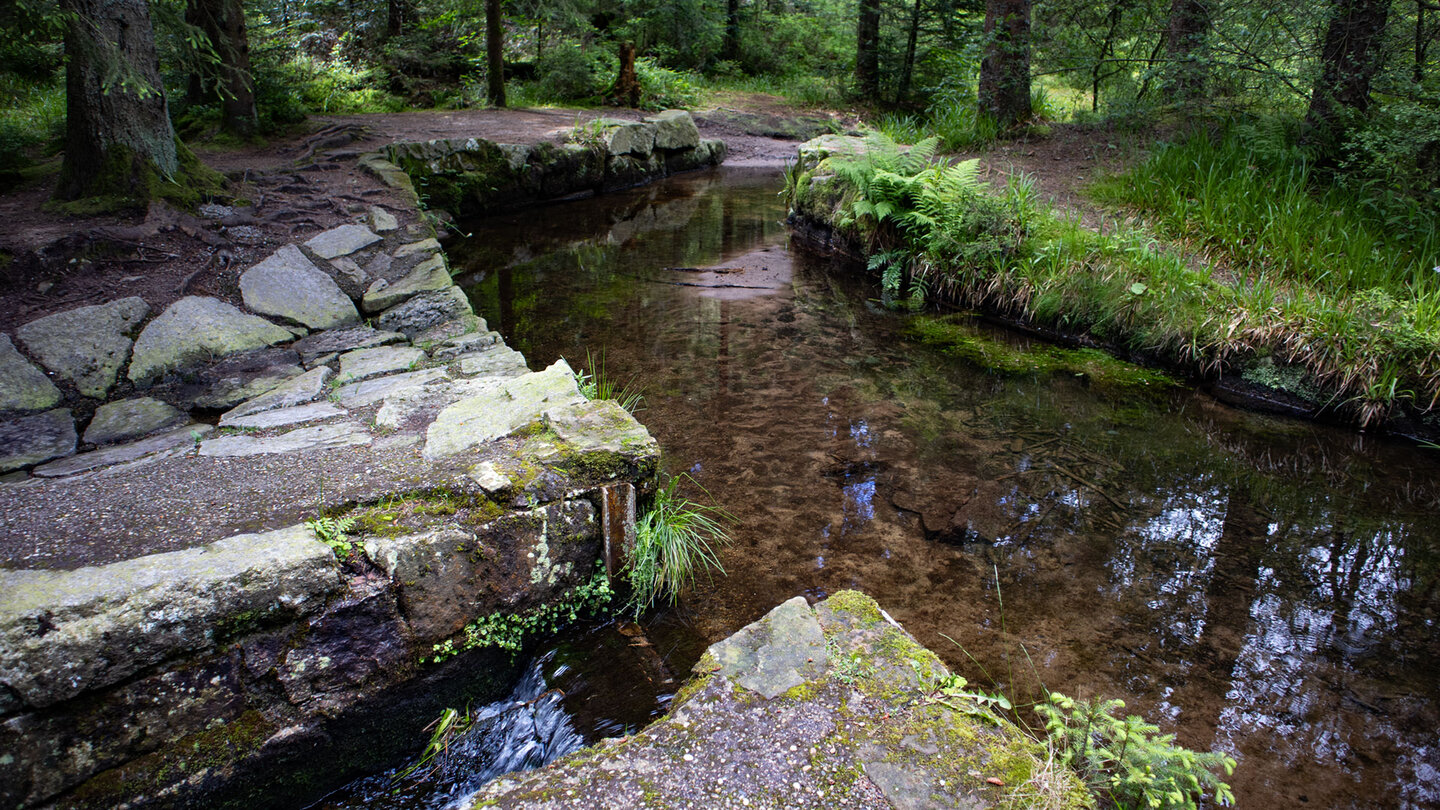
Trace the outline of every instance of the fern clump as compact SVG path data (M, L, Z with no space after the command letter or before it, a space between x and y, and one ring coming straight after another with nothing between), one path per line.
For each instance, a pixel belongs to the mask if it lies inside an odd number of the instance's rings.
M1116 807L1188 810L1198 808L1202 796L1211 791L1219 805L1233 805L1234 798L1229 786L1213 773L1222 768L1228 777L1237 763L1231 758L1218 752L1201 753L1175 745L1174 734L1159 734L1159 728L1132 714L1122 720L1112 713L1125 706L1122 700L1081 701L1053 692L1047 701L1034 708L1044 719L1047 736L1062 761L1083 777L1094 794L1107 798Z
M913 308L924 302L937 268L982 270L1001 266L1021 249L1024 239L1025 204L1020 196L1004 201L989 194L980 179L978 158L947 165L936 157L940 139L931 136L906 149L882 132L868 135L864 151L850 155L834 154L821 163L820 170L831 172L848 190L836 224L861 236L871 254L870 269L880 272L886 296L898 299L908 282L907 304Z

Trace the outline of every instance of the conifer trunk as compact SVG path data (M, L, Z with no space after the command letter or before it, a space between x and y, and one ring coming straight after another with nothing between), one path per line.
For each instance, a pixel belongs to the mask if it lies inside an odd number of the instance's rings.
M174 177L180 169L176 142L161 81L147 0L62 0L61 8L68 13L65 32L67 108L66 146L56 197L65 201L102 194L147 199L157 177Z
M1173 0L1166 35L1166 51L1169 63L1170 85L1181 100L1193 100L1203 96L1207 70L1203 58L1204 43L1210 27L1210 15L1208 0Z
M1028 119L1031 113L1030 84L1030 0L986 0L984 27L987 43L981 66L978 89L978 105L981 112L992 117L1001 129L1007 129Z
M215 92L218 96L222 114L222 126L226 131L245 137L253 135L258 122L243 5L241 0L191 0L187 7L187 17L205 33L220 60L216 68Z
M881 7L880 0L860 0L857 24L857 48L855 73L856 91L863 99L874 102L879 102L879 42Z

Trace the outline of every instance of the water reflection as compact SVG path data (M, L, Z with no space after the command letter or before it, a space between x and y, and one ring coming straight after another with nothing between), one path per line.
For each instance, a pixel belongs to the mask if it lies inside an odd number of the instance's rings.
M997 683L1022 697L1050 688L1084 696L1115 696L1176 730L1185 745L1226 749L1242 762L1232 781L1242 806L1415 807L1440 804L1437 606L1437 454L1318 426L1235 412L1191 391L1130 390L1065 374L1003 377L905 339L904 318L881 310L851 274L802 255L785 256L775 176L732 173L692 177L544 218L518 219L475 232L470 292L479 310L537 365L602 349L610 372L642 381L648 403L639 417L659 437L672 470L687 469L743 522L724 560L729 576L701 588L652 626L676 672L685 670L701 649L799 592L816 598L846 587L864 588L971 681ZM680 283L664 268L725 266L786 267L786 282L740 298L715 298ZM1027 340L976 324L975 334L1023 350Z

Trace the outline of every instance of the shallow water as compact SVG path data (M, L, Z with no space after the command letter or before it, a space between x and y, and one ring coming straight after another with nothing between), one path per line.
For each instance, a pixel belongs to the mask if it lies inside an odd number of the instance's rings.
M846 587L863 589L964 676L1025 698L1049 689L1085 697L1118 697L1195 748L1219 748L1240 760L1231 782L1241 806L1416 807L1440 804L1437 611L1440 451L1226 408L1198 391L1128 386L1082 368L1002 376L908 337L907 318L874 304L875 289L853 271L789 249L778 175L754 170L723 170L680 177L646 189L487 221L453 256L479 312L538 368L562 355L578 366L603 362L611 378L636 381L647 398L638 418L659 438L670 471L687 471L740 521L722 558L729 575L704 585L646 627L674 672L685 672L702 650L797 593L817 599ZM988 344L1027 350L1026 338L976 322L960 327Z

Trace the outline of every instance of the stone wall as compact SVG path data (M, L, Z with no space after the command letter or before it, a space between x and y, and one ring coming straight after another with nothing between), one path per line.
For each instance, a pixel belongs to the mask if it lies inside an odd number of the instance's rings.
M572 196L597 193L635 186L679 172L721 164L727 152L723 141L702 139L689 113L672 109L640 122L598 119L579 129L569 143L501 144L476 138L393 144L386 149L387 163L399 168L430 207L466 218ZM370 170L403 182L382 162L371 160Z
M298 807L359 774L382 768L423 739L423 727L445 706L492 700L510 688L511 655L491 649L467 650L466 624L487 616L524 617L573 605L633 542L635 494L652 486L659 448L641 425L612 402L586 400L563 359L535 372L472 312L426 224L375 208L353 222L283 247L239 275L239 301L191 295L154 314L144 300L126 299L46 316L0 340L0 535L0 807ZM343 533L306 524L321 517L345 523ZM437 663L435 646L448 643L459 655Z

